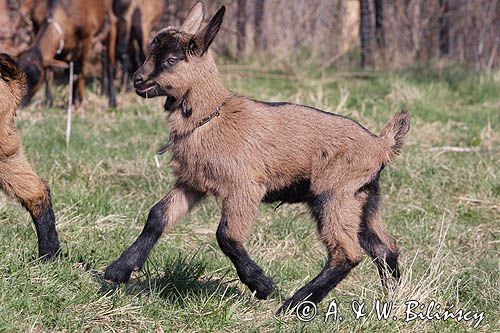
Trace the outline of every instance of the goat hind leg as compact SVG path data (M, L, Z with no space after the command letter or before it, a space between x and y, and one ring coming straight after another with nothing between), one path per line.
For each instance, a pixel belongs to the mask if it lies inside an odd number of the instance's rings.
M166 228L171 228L179 220L189 212L192 208L201 198L202 194L179 185L174 188L150 210L146 224L141 233L134 243L116 260L109 265L105 271L105 279L119 283L128 281L132 272L140 270L145 263L150 252Z
M108 65L105 69L107 72L108 82L108 86L109 106L112 108L116 108L117 104L115 90L114 84L115 74L115 69L114 65L109 62L108 61Z
M398 261L399 253L398 249L393 238L386 233L382 224L379 212L379 203L380 197L378 184L378 180L376 180L368 185L365 192L360 196L359 200L363 202L362 223L362 227L360 231L359 238L361 245L366 252L370 255L377 267L378 272L380 276L383 288L389 287L387 281L390 274L398 282L400 278L400 273Z
M57 234L55 226L55 218L50 197L50 191L46 183L36 176L32 168L20 152L15 155L4 160L0 160L0 186L9 196L18 200L29 212L34 223L37 235L39 256L46 258L51 258L57 254L60 248Z
M51 69L47 69L46 73L45 82L45 87L46 103L46 107L50 108L53 104L53 96L51 90L52 82L53 84L54 73Z
M87 63L92 42L91 38L86 38L80 41L82 47L81 56L74 64L74 73L76 77L76 84L73 91L73 103L76 109L80 107L83 100L85 88L85 83L86 63Z
M107 66L108 67L103 70L107 70L108 82L109 100L109 106L113 108L117 107L115 86L114 83L116 71L116 63L115 59L116 57L115 53L116 47L116 35L117 37L116 28L116 19L113 15L111 18L112 23L110 29L108 38L107 57L108 57Z
M359 227L359 218L360 208L355 199L350 196L340 196L336 193L325 192L320 194L310 202L311 209L317 221L320 236L327 249L328 255L328 259L326 264L322 271L311 281L295 293L291 298L287 299L277 313L284 313L296 307L304 301L309 301L315 303L319 303L338 283L342 281L355 266L361 261L362 255L362 251L357 238Z

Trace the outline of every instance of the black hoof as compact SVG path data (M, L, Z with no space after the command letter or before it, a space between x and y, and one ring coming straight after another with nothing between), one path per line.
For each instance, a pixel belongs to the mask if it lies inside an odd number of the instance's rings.
M268 296L273 292L274 288L274 284L272 279L271 278L264 275L261 275L252 281L251 285L249 285L250 290L253 292L255 291L255 296L259 299L263 299L261 300L267 299Z
M115 261L106 268L104 276L104 279L110 281L117 283L123 283L127 282L130 278L131 274L134 270L130 268L123 265L118 261Z
M297 300L292 297L290 297L290 298L286 300L276 313L277 316L285 315L285 314L298 310L295 308L299 307L299 311L301 311L300 309L304 307L309 307L309 308L314 306L312 302L307 300Z
M276 313L276 315L284 315L292 310L294 306L292 303L293 303L292 298L290 298L286 300L278 310Z
M60 254L61 250L58 242L55 242L55 243L48 246L40 247L39 250L39 257L43 260L49 260L54 258Z
M315 307L316 302L311 301L311 300L293 297L289 298L289 300L288 298L278 310L275 315L284 315L291 312L296 311L305 311L309 312L312 308L316 308Z

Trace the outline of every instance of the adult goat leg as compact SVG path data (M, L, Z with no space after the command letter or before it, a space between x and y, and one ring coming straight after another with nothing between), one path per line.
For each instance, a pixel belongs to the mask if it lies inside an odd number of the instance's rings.
M53 104L53 96L51 90L52 82L53 84L54 73L52 69L47 69L45 79L45 87L46 103L46 107L50 108Z

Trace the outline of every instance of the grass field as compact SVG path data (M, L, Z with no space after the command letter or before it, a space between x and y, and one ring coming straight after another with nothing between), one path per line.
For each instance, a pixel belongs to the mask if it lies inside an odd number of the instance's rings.
M65 145L64 93L60 87L55 108L47 110L41 107L41 97L19 115L18 122L27 154L41 176L48 180L52 190L58 229L65 256L53 262L43 263L36 260L36 237L28 214L0 193L0 331L37 331L278 332L460 332L467 331L492 332L500 330L500 217L500 72L478 75L456 67L442 71L423 68L394 72L354 73L315 70L306 66L294 71L281 64L261 65L249 64L223 64L222 71L232 90L261 100L289 101L310 105L354 118L375 132L400 108L405 107L411 112L412 126L402 154L383 173L381 181L383 194L383 216L388 229L397 239L402 252L403 282L393 293L383 295L375 267L367 257L318 307L318 316L310 322L300 322L295 315L275 317L275 312L283 300L315 276L323 266L325 254L316 234L316 226L302 205L263 205L247 244L250 254L276 282L277 290L268 301L259 301L240 283L230 262L218 248L214 235L220 216L220 204L211 198L202 202L194 212L160 240L143 271L134 275L130 283L118 287L103 281L103 269L135 239L144 225L149 208L167 192L174 182L167 155L160 157L158 168L154 158L157 148L168 140L168 131L162 110L163 100L145 101L132 94L121 96L118 110L107 110L105 98L97 97L90 86L85 106L74 118L71 145ZM474 330L475 321L433 320L404 321L407 300L417 300L428 305L432 300L453 311L460 308L484 313L485 317ZM377 299L395 305L389 320L377 320L372 308ZM324 320L329 304L335 299L342 320ZM366 316L355 321L351 301L365 302Z

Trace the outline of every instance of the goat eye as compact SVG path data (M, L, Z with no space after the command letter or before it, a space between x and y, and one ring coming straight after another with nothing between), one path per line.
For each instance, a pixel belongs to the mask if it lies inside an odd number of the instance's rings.
M175 65L178 61L178 59L176 58L170 57L172 58L168 58L166 61L166 64L170 66L171 66Z

